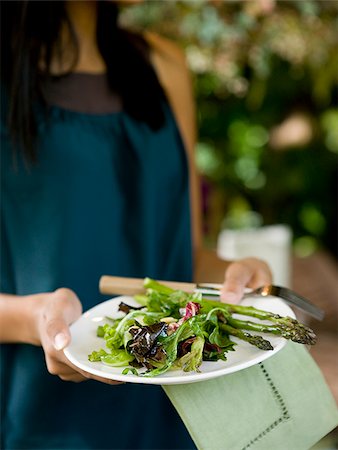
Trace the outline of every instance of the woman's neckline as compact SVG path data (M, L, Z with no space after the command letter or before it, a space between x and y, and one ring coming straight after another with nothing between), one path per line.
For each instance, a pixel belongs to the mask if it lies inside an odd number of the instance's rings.
M56 106L62 109L89 115L98 115L100 116L117 112L123 110L122 101L119 95L110 89L108 78L106 73L72 72L66 75L49 77L45 79L42 85L43 91L43 95L48 105L52 106Z
M98 78L102 77L103 78L107 77L107 72L94 72L76 71L72 71L72 72L60 74L51 74L50 73L49 78L55 79L59 79L67 77L79 77Z

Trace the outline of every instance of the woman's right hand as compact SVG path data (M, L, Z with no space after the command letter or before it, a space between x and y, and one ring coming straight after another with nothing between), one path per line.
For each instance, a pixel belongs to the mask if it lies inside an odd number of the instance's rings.
M71 367L62 350L70 343L71 338L69 329L69 325L77 319L82 314L82 305L75 293L71 289L62 288L50 293L45 293L34 295L31 301L36 302L36 307L33 316L32 326L33 337L35 333L35 344L41 345L44 351L47 368L51 374L59 376L62 380L79 382L85 379L83 374Z
M78 382L91 378L108 384L120 384L120 382L99 377L88 373L76 367L64 356L63 349L71 342L71 336L69 328L70 324L80 317L82 310L82 305L76 294L71 289L61 288L51 293L42 293L24 296L17 296L4 294L0 294L0 342L19 342L42 346L44 351L47 369L51 374L59 376L62 380Z
M72 365L68 359L64 356L63 349L69 344L71 340L69 325L77 319L78 319L82 312L82 305L76 294L72 290L65 288L61 288L51 293L45 294L39 294L38 305L38 313L35 317L35 323L38 339L45 353L46 364L48 370L51 374L59 376L63 380L68 381L79 382L84 381L90 378L109 384L120 384L120 382L99 377L88 373Z

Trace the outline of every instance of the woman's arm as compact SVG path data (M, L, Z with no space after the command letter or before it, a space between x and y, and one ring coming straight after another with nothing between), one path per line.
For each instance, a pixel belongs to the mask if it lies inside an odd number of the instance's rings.
M255 288L272 281L271 271L266 263L254 258L248 258L235 262L220 260L215 251L204 249L202 243L202 230L200 184L195 162L196 124L195 104L190 73L187 67L183 51L170 41L152 33L146 33L145 37L151 46L152 50L152 60L163 87L167 95L179 127L185 146L189 163L191 203L191 213L194 259L194 277L197 282L214 282L223 283L222 298L227 301L239 302L245 286Z
M146 33L145 37L152 49L152 61L161 83L166 93L178 125L186 150L189 167L191 208L194 255L197 255L202 245L202 237L201 233L202 227L200 203L200 185L195 163L196 126L195 107L191 76L186 64L185 56L182 50L172 42L153 33Z
M34 324L36 321L36 312L38 309L39 299L39 295L25 296L18 296L7 294L0 294L0 342L4 343L5 342L12 343L16 342L21 343L27 343L35 345L39 345L39 339Z

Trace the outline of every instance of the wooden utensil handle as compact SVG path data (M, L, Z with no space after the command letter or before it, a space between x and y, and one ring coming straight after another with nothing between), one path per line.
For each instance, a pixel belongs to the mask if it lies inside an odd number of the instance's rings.
M103 294L114 295L112 294L125 295L133 295L145 293L145 289L143 285L143 279L137 278L118 277L105 275L100 278L99 287L100 292ZM162 283L174 289L182 290L186 292L193 292L197 285L193 283L189 283L166 281L159 281Z

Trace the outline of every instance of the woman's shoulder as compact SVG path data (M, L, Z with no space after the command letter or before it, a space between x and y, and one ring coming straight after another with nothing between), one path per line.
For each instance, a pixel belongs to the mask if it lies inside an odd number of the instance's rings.
M184 51L181 48L181 47L171 40L168 39L153 32L147 31L142 35L150 47L151 51L157 56L166 60L168 64L171 63L177 66L181 66L181 68L186 70L186 63Z

